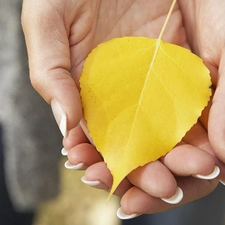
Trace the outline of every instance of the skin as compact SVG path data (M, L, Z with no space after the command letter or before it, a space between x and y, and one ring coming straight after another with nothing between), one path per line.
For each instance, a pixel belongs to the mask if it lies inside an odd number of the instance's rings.
M87 180L100 180L101 184L97 188L109 190L112 183L112 178L103 160L87 137L88 133L83 122L81 126L77 126L82 117L82 111L79 93L79 77L81 73L83 63L89 52L100 43L115 37L132 36L144 36L157 39L171 4L171 0L154 1L134 0L130 1L70 0L65 1L55 0L23 0L22 22L28 51L31 82L34 87L50 105L54 98L60 103L67 116L67 123L69 134L63 141L65 148L69 150L68 159L73 165L83 162ZM225 105L224 101L225 95L225 80L224 33L217 35L225 25L224 15L225 3L221 0L213 0L184 1L180 0L176 6L172 14L162 39L168 42L192 49L197 54L201 56L211 72L215 93L210 104L199 121L176 147L162 159L135 170L122 181L115 193L121 197L121 207L126 214L139 213L137 214L161 212L175 207L164 202L159 198L166 197L171 197L175 192L177 186L181 187L184 193L184 198L179 205L189 202L207 195L216 187L218 180L207 181L194 178L190 175L197 174L207 175L211 173L216 163L220 167L221 171L220 179L225 180L224 168L225 156L223 152L225 145L224 135L225 131L225 117L222 116L225 111Z
M183 15L187 38L192 50L202 58L204 62L210 70L213 84L216 90L212 102L212 106L209 113L208 130L210 142L216 154L221 161L225 162L225 155L224 151L225 147L225 118L223 114L225 110L225 87L224 89L225 81L225 31L224 33L225 25L224 19L225 11L225 2L221 0L211 1L213 0L185 1L180 0L179 3Z

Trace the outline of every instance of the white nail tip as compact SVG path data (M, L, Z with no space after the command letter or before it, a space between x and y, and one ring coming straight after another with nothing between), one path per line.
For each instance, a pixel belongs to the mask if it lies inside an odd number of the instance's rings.
M59 128L63 136L63 137L67 137L68 136L67 129L67 119L66 114L63 114L63 115L60 121Z
M64 165L67 169L74 170L78 170L83 168L84 164L82 163L76 164L78 165L73 165L68 161L66 161Z
M121 208L120 207L117 211L117 216L118 218L123 220L130 219L134 218L138 216L139 215L135 214L128 215L123 212Z
M68 150L67 150L64 148L62 148L61 153L63 156L67 156L68 154Z
M86 180L85 176L83 176L82 178L81 176L81 181L85 184L91 186L96 186L100 184L101 182L97 180L95 181L90 181Z
M183 198L183 192L181 188L177 187L177 189L175 195L171 196L173 197L167 198L160 198L165 202L166 202L170 204L178 204Z
M220 183L225 186L225 181L219 180Z
M198 174L194 175L193 176L200 179L210 180L215 178L220 174L220 170L219 167L215 166L213 172L211 174L207 175L202 175Z
M60 103L55 99L54 98L51 102L51 106L52 108L53 114L58 125L61 132L64 137L67 137L68 134L66 133L68 132L67 129L67 117Z

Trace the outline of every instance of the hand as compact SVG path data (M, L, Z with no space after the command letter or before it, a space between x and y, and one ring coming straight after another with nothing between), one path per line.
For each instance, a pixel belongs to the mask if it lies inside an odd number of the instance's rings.
M66 130L70 130L76 126L81 118L82 113L79 94L78 90L79 84L78 80L81 73L83 62L92 49L98 44L111 38L132 35L136 36L140 35L154 38L158 37L160 31L171 3L171 0L165 0L158 2L153 0L147 1L119 1L81 0L77 1L73 0L64 1L56 0L23 0L22 23L26 41L28 52L31 81L34 87L47 102L52 105L54 114L63 134L66 135ZM169 24L164 36L166 41L175 43L181 45L186 45L185 40L185 33L182 24L180 12L177 9L173 14L171 20L175 22ZM66 121L62 122L62 118L66 116ZM180 33L180 35L175 34Z
M29 62L31 74L31 80L35 88L50 105L55 99L61 106L67 117L67 127L70 131L67 141L70 142L70 138L74 130L78 129L82 132L80 127L73 129L81 118L81 107L78 89L78 80L80 75L83 62L89 53L97 44L115 37L131 35L139 35L157 38L171 3L171 0L164 0L159 2L153 1L135 1L131 2L117 1L60 1L56 0L44 1L24 0L22 18L24 31L28 48ZM158 198L169 198L176 192L177 183L184 190L185 197L182 203L192 200L207 194L214 189L218 181L200 181L192 177L175 179L166 167L170 168L173 163L167 157L169 154L161 161L151 163L142 170L134 171L135 176L129 175L121 184L116 191L120 196L124 195L122 202L123 211L129 214L134 213L158 212L173 207L164 203ZM71 162L77 164L71 158L80 158L84 157L80 166L91 166L87 169L86 178L90 180L96 178L99 170L99 166L105 168L101 173L102 188L109 188L112 181L112 179L100 157L92 145L89 144L85 136L82 134L75 137L82 140L79 145L73 144L74 148L78 156L65 144L66 148L70 149L69 158ZM182 19L180 11L177 6L172 16L163 37L165 41L188 47L184 28L182 25ZM199 150L196 157L195 166L200 158L199 155L203 154L204 158L209 162L209 165L193 169L190 164L186 169L191 169L189 173L183 170L183 166L176 171L175 167L173 173L189 175L190 172L204 174L211 173L216 163L209 153ZM148 183L141 183L141 180L135 179L144 174L152 174L156 165L162 173L167 175L163 180L157 180L157 177L153 177L153 183L155 187ZM146 204L133 204L137 199L142 200ZM166 177L166 185L172 184L165 190L165 180ZM159 191L154 188L158 186L161 187ZM82 148L87 150L81 152ZM187 160L188 163L194 160ZM151 205L154 201L156 205ZM192 150L197 147L193 146ZM90 174L94 174L93 178ZM56 119L59 121L56 114Z
M223 32L225 29L225 2L222 0L198 0L184 1L180 0L179 2L184 19L185 27L187 32L188 40L192 50L202 58L209 69L210 70L214 88L215 88L215 93L212 102L212 106L210 110L208 125L209 140L218 158L223 162L225 162L225 113L225 43L225 33Z
M143 201L150 198L172 196L176 190L177 182L165 168L162 163L158 161L135 171L128 176L129 182L126 178L117 189L116 193L122 196L123 194L122 202L123 210L130 213L135 212L143 213L144 212L153 212L150 210L160 210L160 211L168 209L168 205L163 207L162 204L164 204L161 200L157 199L161 203L159 209L149 207L140 209L140 208L140 204L130 204L134 199L143 197ZM164 158L163 163L177 175L186 176L199 173L202 174L209 174L214 166L214 160L204 152L198 151L190 144L183 144L176 148ZM86 144L77 145L69 151L69 159L71 164L80 166L80 162L86 162L85 168L89 166L86 173L86 179L92 181L101 180L101 183L97 185L97 187L107 189L111 188L112 179L104 163L99 163L102 159L94 150L94 146ZM189 177L184 179L178 178L179 183L185 183L190 180L191 183L199 183L203 189L194 196L193 192L196 193L196 189L190 189L190 187L184 186L184 190L186 195L182 202L193 200L210 192L215 186L205 182L206 186L202 185L202 181L197 181L191 177ZM154 176L152 183L157 187L157 191L150 185L137 179L146 175L153 174L149 171L155 171L157 166L160 176L158 181ZM203 150L213 153L208 142L207 134L203 128L200 134L204 133L205 140L200 144L208 147ZM133 207L139 207L135 209L126 209L126 206ZM89 157L80 159L82 153ZM168 181L164 178L165 183L163 183L161 177L168 177ZM185 198L189 195L186 193L191 193L191 198ZM134 190L139 190L138 194L134 194ZM189 161L186 156L193 157ZM180 155L176 154L182 151L184 153ZM198 137L195 132L192 134L196 137ZM92 158L92 149L95 153ZM204 188L204 194L200 195ZM187 46L187 42L182 45ZM197 161L192 161L194 157ZM168 188L168 183L172 185ZM148 198L146 198L146 193L148 193ZM80 126L77 130L81 130ZM66 149L70 149L69 145ZM201 153L204 157L200 157ZM186 167L186 171L182 170ZM166 186L168 190L164 190ZM169 208L174 207L170 205ZM79 135L75 134L78 138ZM194 165L196 167L190 167ZM205 171L206 168L209 171ZM131 186L133 183L134 187ZM201 161L200 159L205 159Z
M135 216L132 214L155 213L165 211L202 197L210 193L216 186L219 180L206 180L196 179L193 175L201 174L206 176L211 173L215 165L214 158L206 152L212 152L205 129L198 122L187 134L181 143L178 144L175 148L159 161L148 164L135 170L126 177L120 184L115 193L122 197L121 202L122 211L129 215L127 218ZM102 160L101 156L94 147L88 140L81 127L79 126L70 132L69 136L64 139L64 145L66 149L69 149L68 154L69 161L65 162L70 169L87 169L83 180L86 184L109 191L113 180L111 175L106 165ZM159 198L170 198L175 192L178 185L184 191L184 198L179 204L175 205L167 204ZM174 177L169 170L171 170L176 176Z

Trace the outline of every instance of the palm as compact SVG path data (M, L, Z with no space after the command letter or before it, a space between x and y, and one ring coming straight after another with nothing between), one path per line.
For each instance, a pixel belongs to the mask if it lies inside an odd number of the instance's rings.
M71 60L72 64L71 73L75 80L78 80L81 73L82 65L89 52L98 44L116 37L131 36L145 36L153 38L157 38L159 34L164 22L171 4L170 0L164 0L165 3L153 1L143 2L143 4L139 1L128 2L111 0L111 2L107 1L98 1L96 0L94 4L93 1L86 1L86 5L87 9L78 20L73 20L75 21L71 26L71 35L69 39L70 43ZM175 43L182 46L189 47L189 45L186 41L186 33L183 26L181 12L178 6L170 18L170 22L164 34L163 39L168 42ZM201 128L198 123L196 130L195 128L190 131L181 144L184 148L188 148L193 145L213 154L213 152L208 141L207 134L204 128ZM190 136L194 137L190 142ZM136 15L140 16L135 20ZM199 140L200 144L195 140ZM91 8L91 5L96 7ZM82 36L77 35L82 33ZM202 138L202 137L204 137L204 142Z
M69 137L63 141L66 149L70 149L68 156L72 163L84 162L88 167L103 159L96 152L93 146L89 144L82 130L79 126L73 129L77 124L81 117L80 103L79 94L70 75L77 81L81 73L83 63L90 51L98 44L115 37L130 36L145 36L153 38L157 38L164 22L172 1L168 0L155 1L133 0L128 1L120 0L110 0L106 1L94 0L82 0L78 1L70 0L66 1L56 0L51 0L47 1L43 0L24 0L23 9L23 23L28 49L31 80L36 89L44 98L49 104L53 98L61 102L68 118L67 125L70 130ZM193 154L175 155L178 160L176 161L172 151L163 159L165 164L176 174L184 174L189 175L198 173L207 174L204 168L197 167L193 170L193 165L201 165L198 160L202 161L208 158L212 165L207 167L206 170L212 169L214 165L214 160L207 156L204 151L211 151L206 132L203 128L198 126L198 129L193 129L181 144L182 149L188 153L191 146ZM166 30L163 36L163 40L183 46L188 47L187 38L193 50L197 50L194 45L196 36L190 34L190 27L186 26L186 33L182 23L182 11L186 24L191 24L191 17L187 16L183 6L180 11L178 4L171 17ZM130 186L122 187L121 193L130 192L134 198L142 196L143 201L153 202L159 200L155 198L151 198L151 195L158 197L169 197L173 194L177 184L174 178L169 171L163 179L146 183L143 188L144 192L132 194L132 190L141 191L137 188L129 191ZM184 184L189 182L199 188L204 187L198 192L203 195L207 194L215 187L216 183L202 183L196 179L186 178L178 182L182 189L188 191L189 187ZM152 174L148 167L139 172L140 176L129 177L135 186L139 187L140 181L135 179L140 178L142 174ZM161 187L163 194L158 191L156 193L152 192L151 187L154 183ZM128 195L122 199L128 199L133 206L141 206L137 204L132 204L132 197ZM105 170L100 170L96 167L96 171L101 171L100 176L107 175ZM158 160L157 163L163 171L167 170ZM196 199L200 195L197 193L188 199ZM138 209L134 209L134 212L146 212L146 210ZM179 3L182 7L185 2L194 2L181 0ZM107 178L104 182L110 187L109 179ZM201 156L203 151L203 157L195 157L199 152ZM196 142L197 137L201 138L202 142ZM80 151L82 146L86 148L85 151ZM184 166L179 159L188 165ZM203 2L207 0L198 0L197 2ZM94 177L94 179L101 179L101 177ZM164 184L166 176L168 182ZM83 154L86 150L89 154ZM156 204L151 205L155 209ZM77 161L71 161L75 159L80 159ZM196 159L194 164L192 159ZM158 202L158 207L162 204ZM189 155L192 158L185 157ZM187 162L191 162L189 166ZM149 196L145 195L149 192Z
M171 0L156 1L152 0L147 2L142 0L130 1L117 0L103 1L95 0L97 1L86 1L85 8L86 9L80 8L80 11L86 11L77 19L77 11L74 16L74 21L71 25L70 36L69 41L72 67L71 68L71 73L77 84L78 87L79 85L78 81L81 73L83 63L90 51L98 44L116 37L131 36L145 36L153 38L158 38L158 37L171 5ZM181 13L177 5L172 15L163 36L163 39L168 42L184 46L188 46L182 21ZM88 135L88 131L84 133ZM82 127L86 130L84 126Z
M153 38L157 38L159 34L171 4L171 0L166 0L158 2L153 0L149 1L122 1L124 0L118 1L113 0L109 1L95 1L95 4L91 1L88 2L89 5L97 5L99 7L90 8L82 15L78 21L76 20L72 26L70 40L72 68L72 74L77 80L80 75L83 61L84 61L90 51L99 43L106 41L115 37L132 36L145 36ZM172 15L163 37L164 40L173 43L184 46L187 46L185 34L182 24L182 18L178 6ZM82 39L78 34L83 34ZM85 26L85 31L83 30Z
M78 21L73 24L71 33L75 35L70 35L71 57L72 65L71 72L73 77L78 81L81 71L83 62L91 50L98 44L115 37L132 36L145 36L153 38L157 38L164 22L170 6L171 1L165 1L165 5L161 2L160 4L155 1L150 1L147 3L143 4L139 1L124 3L124 1L112 1L111 3L103 1L98 1L99 5L92 10L87 10ZM185 31L182 25L182 18L178 6L173 13L169 24L163 37L164 41L175 43L179 45L187 47L189 46L186 40ZM182 147L182 148L188 151L192 145L194 150L198 148L210 153L213 154L212 150L209 144L206 131L198 123L197 128L192 129L178 148ZM176 168L172 168L173 164L171 158L167 157L164 158L169 160L165 161L166 165L175 173L179 173ZM77 33L79 34L83 28L82 24L85 24L86 31L82 30L83 38L77 38ZM183 175L188 175L192 173L196 173L198 171L189 171L183 172ZM136 15L140 15L138 19L135 19ZM196 164L199 162L197 158ZM158 9L157 5L161 6Z

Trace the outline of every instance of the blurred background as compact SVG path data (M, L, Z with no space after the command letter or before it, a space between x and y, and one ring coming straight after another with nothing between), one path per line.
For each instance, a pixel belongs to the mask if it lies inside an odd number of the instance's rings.
M101 190L94 189L83 184L80 180L80 178L83 174L83 172L71 171L66 170L63 166L65 160L61 160L60 166L61 170L60 174L61 180L61 190L59 196L52 200L44 204L39 207L38 211L34 225L120 225L120 220L116 217L116 212L119 206L118 198L114 196L107 202L108 193Z
M0 225L134 225L138 224L145 225L204 225L224 225L225 194L223 185L219 185L215 192L204 198L168 212L152 215L144 215L132 220L120 221L116 215L116 211L119 206L119 199L114 196L107 202L108 193L94 189L83 184L80 179L84 172L64 169L64 163L67 159L61 155L62 141L62 136L52 115L51 109L34 90L30 83L27 56L20 20L22 0L0 0L0 115Z
M107 225L119 225L120 222L116 215L116 211L119 206L119 201L115 196L107 203L108 194L102 191L94 189L83 184L80 179L84 172L68 170L64 168L64 163L67 159L61 155L62 141L62 137L56 124L49 106L44 101L33 89L30 83L29 76L27 55L20 20L22 0L0 0L0 72L1 76L0 85L0 225Z

